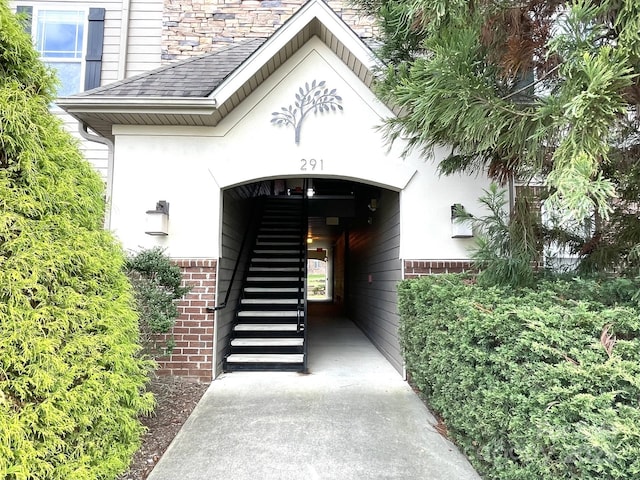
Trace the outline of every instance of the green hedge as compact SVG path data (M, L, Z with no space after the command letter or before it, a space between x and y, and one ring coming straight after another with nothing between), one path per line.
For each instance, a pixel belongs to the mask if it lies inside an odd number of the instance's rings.
M542 282L536 290L517 291L497 288L480 288L462 277L446 275L403 281L398 288L401 318L400 336L408 371L413 381L426 395L430 405L444 420L452 437L486 479L550 480L567 479L640 479L640 316L631 299L639 284L626 280L603 282L581 280Z
M53 77L39 61L30 40L9 10L5 0L0 0L0 478L8 480L81 480L111 479L126 468L139 443L143 429L137 416L152 409L153 397L143 393L151 364L139 358L137 320L131 287L123 271L124 255L114 237L102 229L104 209L102 181L83 158L75 142L48 109L53 99Z

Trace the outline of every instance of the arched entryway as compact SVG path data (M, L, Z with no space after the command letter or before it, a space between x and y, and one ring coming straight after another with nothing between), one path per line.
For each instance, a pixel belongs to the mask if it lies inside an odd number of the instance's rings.
M330 312L348 317L366 334L398 371L403 370L397 335L398 318L396 303L396 286L401 277L399 192L349 179L323 178L286 178L265 180L225 189L222 194L221 256L218 274L218 303L225 298L228 303L227 308L217 312L216 327L217 370L221 371L223 358L228 352L236 318L235 307L243 294L242 279L250 264L249 249L255 233L257 213L268 198L301 195L306 197L305 215L301 222L305 222L307 257L324 267L324 276L312 285L307 276L306 300L309 305L308 312Z

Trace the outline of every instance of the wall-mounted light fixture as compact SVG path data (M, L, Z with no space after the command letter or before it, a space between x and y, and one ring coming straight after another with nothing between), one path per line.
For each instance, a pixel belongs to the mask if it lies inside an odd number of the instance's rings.
M308 198L312 198L315 194L315 190L313 184L313 180L311 179L309 179L307 183L307 189L306 193Z
M466 213L463 205L459 204L455 204L451 206L451 224L452 238L468 238L473 237L472 225L469 220L461 220L462 216Z
M371 198L369 203L368 206L368 207L371 212L375 212L377 210L378 206L378 199L376 198Z
M146 211L146 224L145 233L149 235L162 236L168 235L169 202L161 200L156 203L155 210L150 210Z

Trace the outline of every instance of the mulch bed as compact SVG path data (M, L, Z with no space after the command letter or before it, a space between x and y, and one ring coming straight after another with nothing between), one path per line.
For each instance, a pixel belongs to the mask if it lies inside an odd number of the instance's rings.
M176 377L154 377L149 384L149 390L154 394L156 401L156 408L150 416L141 418L141 422L146 426L147 431L142 440L142 445L135 455L128 471L117 479L122 480L145 480L153 469L200 399L210 384L196 382Z

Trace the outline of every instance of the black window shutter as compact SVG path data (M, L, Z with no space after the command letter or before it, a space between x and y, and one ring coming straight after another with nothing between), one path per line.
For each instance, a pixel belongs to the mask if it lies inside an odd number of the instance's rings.
M89 8L87 47L84 90L88 90L100 86L102 60L104 37L104 28L105 8Z
M24 29L27 33L32 34L32 15L33 7L29 6L16 6L16 13L22 15L24 19L23 24Z

